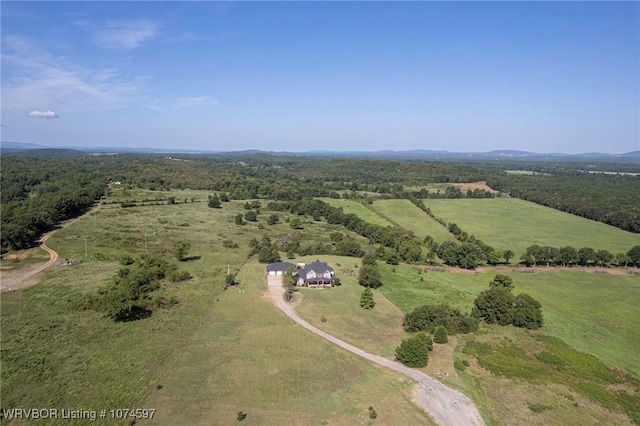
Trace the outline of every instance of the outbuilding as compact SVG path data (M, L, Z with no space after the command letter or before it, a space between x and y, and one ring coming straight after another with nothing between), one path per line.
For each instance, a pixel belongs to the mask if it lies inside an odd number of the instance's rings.
M283 275L284 271L291 269L296 270L296 266L289 262L278 262L272 263L267 265L266 272L267 270L267 275L274 276L279 276Z

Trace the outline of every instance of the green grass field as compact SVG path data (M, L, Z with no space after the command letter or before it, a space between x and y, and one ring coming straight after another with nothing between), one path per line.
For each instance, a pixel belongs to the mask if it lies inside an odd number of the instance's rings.
M372 210L391 220L399 226L414 233L418 238L423 239L427 236L431 236L435 241L440 243L448 240L455 241L454 237L444 227L434 220L408 200L376 200L371 207Z
M564 271L522 273L500 270L512 277L516 286L514 293L526 292L542 303L545 321L544 331L565 341L581 351L595 356L609 364L640 377L640 366L637 362L638 348L640 344L640 332L635 325L640 319L637 308L640 297L640 286L637 276L629 274L619 275ZM483 272L467 273L430 272L418 273L418 268L405 265L391 266L381 265L384 286L379 290L403 311L407 312L424 303L448 303L468 313L478 293L486 289L497 272L488 269Z
M370 223L382 226L394 226L393 224L371 210L358 201L343 199L336 199L325 197L320 199L330 205L342 208L345 214L355 214L363 220Z
M267 226L262 212L259 222L240 226L233 224L234 215L243 211L241 202L225 203L222 209L209 209L204 202L187 203L126 208L111 203L60 232L48 242L63 258L73 259L77 265L69 267L56 266L45 274L41 283L25 290L3 293L1 301L2 351L2 407L81 407L85 409L136 407L157 408L154 424L235 424L238 410L248 414L245 424L350 424L368 422L367 406L374 406L381 422L389 424L397 419L406 424L429 424L429 418L412 401L412 383L362 360L299 328L265 299L264 265L246 262L249 240L267 233L274 236L291 231L284 216L281 225ZM165 284L160 293L179 302L175 307L156 310L148 319L116 324L99 313L74 309L73 302L80 293L94 292L119 270L117 259L124 254L144 253L146 240L146 251L157 253L190 272L194 279L181 283ZM312 239L329 233L333 226L305 219L302 235ZM185 239L192 243L188 262L177 262L171 255L173 242ZM223 289L227 265L237 272L244 293ZM232 239L240 246L236 249L222 248L224 239ZM183 192L162 192L164 196L183 196ZM192 194L205 201L207 192Z
M496 198L494 199L430 199L424 200L426 206L430 208L435 215L449 223L456 223L465 231L475 236L498 250L511 249L515 254L513 262L518 262L527 247L534 244L558 247L570 245L578 249L582 247L591 247L595 249L606 249L613 253L626 252L635 245L640 244L640 236L602 223L586 219L523 200L508 198Z
M303 330L275 308L265 296L264 265L246 259L250 239L291 233L286 212L278 225L268 226L265 219L271 212L261 211L259 222L235 226L233 216L244 211L241 200L223 204L223 209L209 209L205 202L208 192L145 191L114 188L108 201L114 201L59 232L48 242L62 257L76 261L76 266L51 268L38 286L3 294L0 300L2 333L1 386L3 407L81 407L87 409L134 407L157 408L154 424L235 424L238 410L249 414L243 424L368 424L367 406L375 406L378 424L428 424L430 420L412 401L412 382L360 359ZM489 424L627 424L614 393L636 388L630 380L605 386L590 377L604 367L552 341L538 341L540 333L506 327L484 326L479 332L437 347L427 372L452 371L443 381L464 391L478 403ZM318 327L364 349L390 357L405 334L401 327L402 315L420 304L446 302L468 312L477 294L487 288L496 271L490 269L457 273L422 271L414 266L380 264L384 286L374 292L377 305L373 311L361 310L357 304L362 290L356 279L360 259L328 256L310 256L296 260L326 260L333 266L345 285L325 290L303 289L295 294L300 314ZM527 292L542 303L546 323L541 332L561 339L575 349L640 378L637 360L640 335L637 329L640 286L636 275L537 270L534 274L501 270L514 278L515 293ZM156 310L148 319L116 324L97 312L73 309L73 302L80 293L94 292L119 270L118 259L125 254L138 254L146 251L160 254L194 276L187 282L165 285L161 294L179 301L175 307ZM536 356L541 350L572 360L580 369L565 369L557 380L538 381L521 377L529 365L551 372ZM328 233L344 228L303 218L302 240L328 240ZM119 208L121 200L151 200L156 196L174 196L181 204ZM381 200L390 216L406 211L409 217L424 213L404 200ZM185 239L193 243L186 263L171 258L173 242ZM490 352L475 357L461 350L473 339L489 346ZM223 289L227 265L238 274L241 289ZM452 369L453 359L470 361L470 367L464 372ZM493 374L475 364L481 361L492 371L510 367L506 374ZM230 238L240 247L227 249L221 243ZM637 388L628 406L640 406ZM426 200L487 202L500 200Z

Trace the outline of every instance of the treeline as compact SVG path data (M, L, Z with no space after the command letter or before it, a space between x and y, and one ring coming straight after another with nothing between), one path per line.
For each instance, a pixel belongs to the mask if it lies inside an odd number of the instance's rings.
M429 191L424 187L433 183L455 183L487 181L490 186L507 194L616 226L634 232L640 232L640 177L583 173L577 170L552 176L534 175L513 175L494 168L485 168L440 162L407 162L387 160L276 156L267 154L223 155L180 155L179 159L155 154L119 154L65 158L36 158L16 156L3 156L0 174L2 210L2 251L25 248L33 245L39 236L61 221L81 214L101 195L110 180L122 182L125 187L137 187L160 191L175 189L204 189L227 194L230 199L268 199L284 201L298 201L312 197L379 197L417 199L430 198L491 197L495 195L485 191L463 191L451 185L442 190Z
M604 267L614 265L623 267L634 266L640 266L640 245L635 246L625 253L623 252L613 254L607 250L600 249L596 250L590 247L584 247L577 249L571 246L556 247L548 246L534 245L528 246L525 253L521 257L522 262L528 266L546 265L547 266L571 266L575 265L586 266L599 266Z

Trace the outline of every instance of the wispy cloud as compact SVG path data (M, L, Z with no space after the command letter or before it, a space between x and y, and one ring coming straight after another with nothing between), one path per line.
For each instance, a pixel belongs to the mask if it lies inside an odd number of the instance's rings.
M199 97L187 97L179 98L176 103L176 106L180 108L184 108L204 106L217 106L219 101L209 96L201 96Z
M121 106L135 102L139 88L135 81L125 81L117 68L91 69L71 62L66 58L41 51L36 45L21 37L12 35L4 35L2 52L3 70L2 93L3 109L10 108L31 111L59 110L72 111L99 109Z
M34 110L28 113L29 117L41 119L48 119L59 118L59 117L55 111L49 110L42 111L36 110Z
M132 50L153 39L157 36L160 26L158 22L146 19L136 19L134 20L112 20L99 24L89 23L85 21L77 22L77 25L87 28L93 33L92 36L94 43L101 48L121 50Z

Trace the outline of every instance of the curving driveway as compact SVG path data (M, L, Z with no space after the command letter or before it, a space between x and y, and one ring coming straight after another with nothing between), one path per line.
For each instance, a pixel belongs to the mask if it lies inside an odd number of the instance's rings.
M418 382L418 395L420 404L439 424L448 426L485 425L477 409L470 399L461 393L446 386L422 372L405 366L399 363L380 356L368 353L329 334L313 326L297 315L292 306L285 302L283 298L283 291L280 277L268 277L268 287L272 301L288 316L304 328L347 350L375 363L406 375Z

